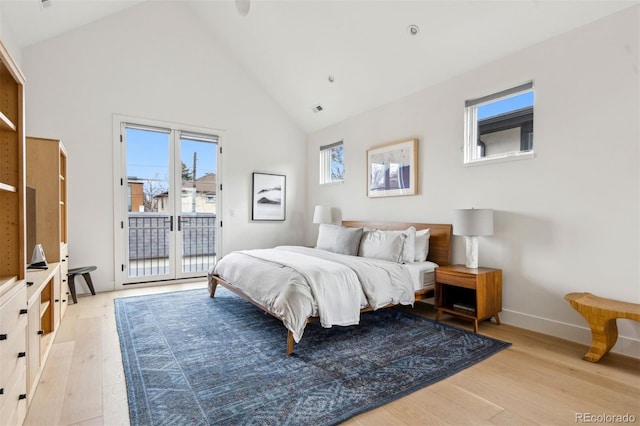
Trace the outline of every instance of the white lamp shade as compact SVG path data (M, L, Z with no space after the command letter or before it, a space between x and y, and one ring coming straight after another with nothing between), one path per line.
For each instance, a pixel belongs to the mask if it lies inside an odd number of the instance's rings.
M460 209L454 210L453 227L453 235L472 236L488 236L493 235L493 209Z
M313 223L318 224L325 224L332 223L332 218L331 207L321 206L315 206L314 214L313 219Z

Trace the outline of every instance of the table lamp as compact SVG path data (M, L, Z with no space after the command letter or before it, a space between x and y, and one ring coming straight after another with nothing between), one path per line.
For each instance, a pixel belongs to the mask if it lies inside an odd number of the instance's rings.
M454 210L453 231L453 235L460 235L465 237L466 255L466 262L465 266L468 268L478 268L478 236L489 236L493 235L493 209L471 209L460 209Z
M331 207L321 206L315 206L313 221L314 224L327 224L332 223L332 216Z

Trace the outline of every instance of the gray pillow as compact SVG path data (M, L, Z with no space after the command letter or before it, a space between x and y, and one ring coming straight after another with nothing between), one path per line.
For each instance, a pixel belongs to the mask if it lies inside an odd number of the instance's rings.
M352 228L328 224L321 224L319 230L316 248L322 249L336 253L357 256L363 231L363 228Z
M403 231L366 230L361 240L361 244L359 250L359 256L386 260L401 263L403 262L403 248L408 235Z

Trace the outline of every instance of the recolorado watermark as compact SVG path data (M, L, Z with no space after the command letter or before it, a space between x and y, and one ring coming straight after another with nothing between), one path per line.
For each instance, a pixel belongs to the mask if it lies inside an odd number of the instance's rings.
M627 413L625 414L598 414L588 413L575 413L575 422L578 423L608 424L625 423L635 423L637 419L635 415Z

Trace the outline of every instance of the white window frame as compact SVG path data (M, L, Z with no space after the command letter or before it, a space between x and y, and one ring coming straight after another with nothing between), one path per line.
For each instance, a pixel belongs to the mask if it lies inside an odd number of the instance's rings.
M154 128L175 134L178 138L182 136L191 137L198 137L204 140L208 137L217 138L218 151L217 160L217 185L221 189L223 180L221 155L222 149L222 142L225 132L219 129L199 127L195 126L118 114L113 114L112 121L114 185L113 190L114 201L113 205L114 219L114 230L123 229L123 224L127 219L126 210L127 202L127 192L120 188L126 180L126 153L122 145L121 135L124 127L133 127L138 126L144 129L150 129ZM128 256L128 237L121 232L115 231L114 236L114 266L115 286L116 290L123 290L130 281L120 265L126 264L126 256ZM222 231L223 209L223 196L216 196L216 208L220 226L216 235L216 252L223 253L223 246L224 236ZM192 278L184 276L170 281L152 281L145 282L141 280L135 285L140 287L185 281L191 281L201 279L201 277ZM173 177L178 181L180 176Z
M332 164L332 150L338 147L343 147L344 151L344 145L343 140L329 145L321 146L320 145L319 165L319 180L320 184L338 183L344 181L344 171L342 179L332 179L332 172L331 168ZM344 156L343 158L343 169L344 167Z
M475 165L499 162L535 158L535 153L534 149L523 151L512 151L481 157L478 154L478 119L477 115L479 107L503 99L528 92L534 92L534 81L529 82L498 92L477 98L465 101L464 155L464 165Z

